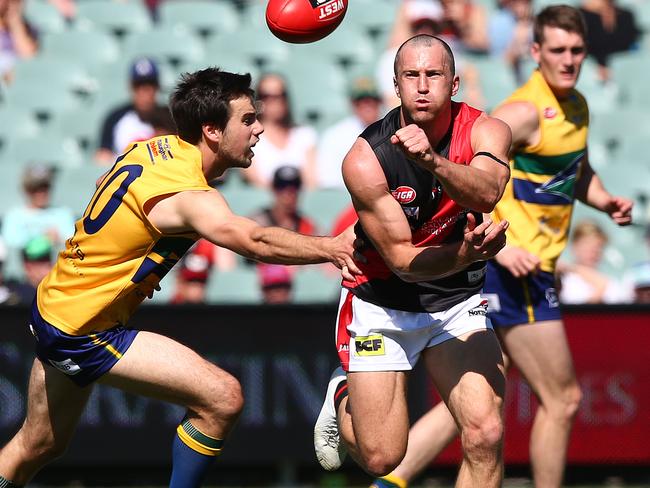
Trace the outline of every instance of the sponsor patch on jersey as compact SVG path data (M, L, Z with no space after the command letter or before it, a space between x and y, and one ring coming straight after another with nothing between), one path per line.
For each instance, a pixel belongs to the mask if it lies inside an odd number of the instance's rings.
M470 316L487 316L488 305L488 301L487 299L483 299L480 303L480 304L473 308L467 311Z
M391 192L394 198L402 205L410 203L414 201L416 197L416 191L412 188L408 186L400 186Z
M469 284L480 280L486 273L486 269L484 266L484 268L477 270L468 271L467 276Z
M57 361L50 359L49 362L56 368L62 372L66 374L71 376L81 372L81 368L75 363L70 359L66 359L62 361Z
M557 292L555 288L547 288L545 291L545 296L550 308L555 308L559 307L559 300Z
M543 114L546 119L552 119L556 117L557 115L557 111L555 108L551 107L547 107L543 110Z
M373 334L375 335L363 336L359 336L355 337L355 352L356 356L374 356L385 355L384 340L383 335L379 334Z

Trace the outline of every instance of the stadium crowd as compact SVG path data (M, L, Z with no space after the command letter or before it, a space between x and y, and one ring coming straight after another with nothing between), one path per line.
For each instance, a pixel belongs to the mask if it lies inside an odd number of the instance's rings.
M391 65L397 46L414 33L441 35L453 47L461 80L461 99L481 109L492 109L535 69L529 54L533 14L550 1L517 0L352 0L344 23L331 37L311 45L288 45L272 37L264 27L264 2L225 0L0 0L0 165L5 173L0 186L0 304L30 303L39 270L48 265L74 231L72 220L81 215L93 191L95 181L131 142L174 131L165 102L180 73L208 65L253 75L265 130L255 150L254 166L244 172L232 171L217 183L235 211L297 230L308 221L311 233L332 233L340 215L350 218L349 199L340 175L341 160L358 133L396 104ZM614 0L572 0L583 12L589 28L590 60L585 64L578 87L590 103L590 159L610 189L636 200L633 226L621 230L584 206L575 209L572 242L560 265L561 299L567 303L649 302L650 279L650 169L644 142L649 134L648 102L639 80L650 67L650 45L642 33L650 28L650 5L639 0L618 3ZM158 303L213 302L276 303L336 300L339 276L331 267L289 270L272 266L250 267L244 260L205 242L198 244L163 283L163 288L152 300Z

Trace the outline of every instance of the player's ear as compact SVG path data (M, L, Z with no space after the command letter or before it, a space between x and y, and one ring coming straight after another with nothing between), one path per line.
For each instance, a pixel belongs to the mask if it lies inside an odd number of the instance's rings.
M207 142L216 143L220 143L223 135L223 131L213 124L202 124L202 134Z
M452 82L452 90L451 95L454 96L458 93L460 86L460 79L458 75L455 75Z
M394 75L393 80L393 81L395 92L398 98L401 98L400 95L399 87L397 81L396 77Z
M539 43L535 42L531 44L531 56L537 65L539 65L540 59L541 50L541 46Z

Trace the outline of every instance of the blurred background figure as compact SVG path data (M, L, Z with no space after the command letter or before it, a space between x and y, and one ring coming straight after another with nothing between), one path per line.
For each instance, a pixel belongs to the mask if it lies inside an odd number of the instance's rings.
M615 0L584 0L581 10L587 25L587 37L588 51L598 64L598 74L601 81L606 82L610 80L611 76L609 65L609 60L613 54L627 51L635 47L641 33L637 26L634 15L630 10L619 7L615 4ZM649 8L646 4L643 8Z
M263 302L266 304L286 304L292 302L292 274L289 267L282 265L259 263L257 267L260 285L262 292Z
M7 249L2 240L0 240L0 305L16 305L20 303L20 297L14 292L14 283L4 281L4 264L7 258Z
M630 300L628 294L619 282L601 272L598 268L603 256L603 252L609 240L607 234L596 223L588 221L576 223L571 238L571 253L573 257L573 263L560 262L557 269L561 281L560 302L568 304L599 303L618 303Z
M153 129L153 133L152 137L155 137L165 135L176 134L177 130L169 109L165 106L156 106L153 110L148 118L148 120Z
M45 236L39 236L29 240L22 250L22 254L24 277L22 281L12 284L13 292L18 298L18 303L26 305L30 305L36 296L36 290L40 282L49 272L53 265L53 248L49 239Z
M23 15L24 7L24 0L0 0L0 78L7 82L12 80L13 69L17 60L29 58L33 57L38 51L38 44L35 30L28 24Z
M488 26L489 40L489 51L491 55L502 57L511 66L518 84L525 82L530 73L522 73L522 62L529 58L530 49L532 42L532 32L533 10L531 0L500 0L498 9L491 15Z
M117 156L132 142L152 138L155 133L150 118L157 108L156 98L160 87L158 67L152 59L146 58L140 58L133 63L130 69L130 87L131 101L112 110L106 117L102 125L99 148L94 155L97 163L108 165L112 164Z
M440 0L443 12L440 36L449 43L456 56L462 53L487 53L489 45L487 29L487 14L485 9L482 5L475 3L471 0Z
M56 207L51 205L51 190L54 179L55 172L52 167L41 164L33 164L26 167L22 179L22 185L25 197L25 203L8 210L3 220L1 233L6 245L15 249L23 249L31 239L42 236L46 236L55 248L61 248L65 240L74 234L74 216L70 209L63 207Z
M302 179L300 171L295 166L280 166L274 172L271 183L273 195L271 206L261 209L249 217L263 226L277 226L304 234L315 235L316 229L312 220L302 214L298 207L302 185Z
M317 137L315 130L311 127L296 125L293 118L288 90L285 80L278 74L265 74L259 81L256 91L257 99L263 104L260 119L264 126L264 131L261 135L259 141L253 149L255 154L252 166L243 171L243 175L248 182L255 186L267 188L271 186L273 175L277 168L283 165L288 165L298 169L301 173L305 185L310 188L314 186L314 179Z
M349 89L349 97L352 114L325 130L318 145L317 164L317 187L322 188L345 188L340 170L343 159L358 136L367 126L376 121L381 117L382 102L380 93L373 79L369 77L358 77L353 80Z
M173 304L201 304L206 302L206 291L207 283L209 279L216 262L216 246L212 243L204 239L200 239L194 245L185 255L178 264L179 268L176 278L174 295L170 301Z
M481 110L486 105L481 91L478 70L464 59L466 52L482 52L487 49L487 21L484 17L484 9L464 0L450 0L445 6L436 0L404 0L400 5L389 39L388 47L381 56L377 65L376 78L380 88L385 108L390 109L399 105L400 101L396 94L393 81L394 73L393 61L397 50L402 43L414 35L425 34L443 37L448 42L453 50L456 64L456 73L460 76L463 101ZM469 44L484 47L466 49L462 39L460 27L451 19L463 8L467 9L469 15L471 10L471 20L465 21L472 25L476 23L481 25L470 37ZM466 6L459 9L457 6L461 3Z

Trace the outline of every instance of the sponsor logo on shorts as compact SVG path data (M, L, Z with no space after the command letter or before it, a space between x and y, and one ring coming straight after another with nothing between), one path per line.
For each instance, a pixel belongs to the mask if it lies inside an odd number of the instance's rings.
M555 308L559 307L559 300L557 292L555 288L549 288L545 290L545 296L550 308Z
M488 305L488 301L487 299L483 299L478 306L475 307L467 311L470 316L487 316Z
M412 188L408 186L400 186L391 192L392 196L401 204L406 204L410 203L414 201L416 197L416 191Z
M488 302L488 309L493 312L500 312L501 310L500 298L498 294L494 293L486 293L482 295Z
M71 376L81 372L81 368L75 363L70 359L66 359L62 361L55 361L51 359L48 361L56 368L66 374Z
M346 343L340 343L338 347L338 352L345 352L349 351L349 345Z
M359 336L355 337L355 352L357 356L374 356L385 355L384 340L383 336L379 334L367 336Z

